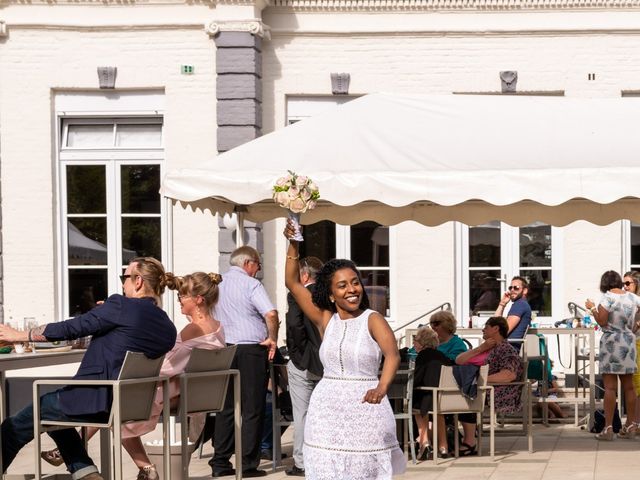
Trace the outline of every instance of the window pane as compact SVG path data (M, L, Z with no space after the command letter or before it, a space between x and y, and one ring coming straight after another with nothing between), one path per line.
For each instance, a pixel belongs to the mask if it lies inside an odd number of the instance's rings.
M135 165L131 166L121 166L122 213L160 213L160 196L159 192L160 184L160 165Z
M67 166L66 170L67 174L67 212L70 214L106 214L106 186L105 167L98 165L86 166Z
M631 264L635 267L640 266L640 224L631 223Z
M485 225L469 228L469 267L500 267L501 263L501 237L500 222L494 221Z
M373 270L361 270L361 273L365 290L369 299L370 307L383 315L388 316L390 307L389 298L389 271Z
M336 257L336 223L329 221L322 221L313 224L304 226L303 231L304 241L300 245L300 257L313 256L318 257L321 261L325 262Z
M351 259L359 266L389 266L389 232L388 227L380 225L374 222L367 221L350 227L351 231Z
M137 256L151 256L161 261L161 223L160 218L122 218L122 241L123 249L122 253L123 259L123 264L128 264L131 259Z
M520 264L522 267L543 266L551 266L551 226L547 225L533 225L520 228Z
M469 295L471 309L474 314L489 311L494 312L497 307L502 294L501 289L501 285L499 280L500 270L473 270L469 272Z
M84 148L108 148L113 146L113 125L68 125L67 147Z
M537 311L539 316L551 316L552 297L551 270L521 270L520 275L527 279L529 283L529 289L527 299L532 311Z
M69 269L69 311L71 316L76 316L90 310L95 306L97 301L104 300L108 297L107 269Z
M148 148L153 147L161 147L161 140L162 124L132 124L126 125L118 124L116 128L116 147L137 148L144 147Z
M106 218L74 218L68 220L68 265L107 265L107 227Z

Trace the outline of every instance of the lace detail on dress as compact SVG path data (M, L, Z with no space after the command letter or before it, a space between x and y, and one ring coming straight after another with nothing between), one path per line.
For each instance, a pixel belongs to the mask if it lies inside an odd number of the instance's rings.
M368 320L371 309L354 319L342 320L336 314L329 322L319 351L324 368L325 375L315 389L312 395L305 425L305 442L304 451L306 478L321 480L390 479L392 475L403 473L407 463L397 443L394 415L387 399L377 405L362 402L366 391L376 387L381 354L380 349L369 333Z

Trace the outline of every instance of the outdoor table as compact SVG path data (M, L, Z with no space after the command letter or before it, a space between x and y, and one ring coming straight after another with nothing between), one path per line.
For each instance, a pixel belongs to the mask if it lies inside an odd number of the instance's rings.
M32 353L27 353L18 354L14 352L7 354L0 354L0 422L4 421L6 414L6 371L65 364L81 362L86 350L82 349L77 349L64 352L49 352L43 350ZM106 459L108 464L108 456L103 456L101 452L101 459ZM0 466L2 465L1 452L0 450ZM109 467L107 464L105 472L109 472ZM105 468L104 461L102 467Z

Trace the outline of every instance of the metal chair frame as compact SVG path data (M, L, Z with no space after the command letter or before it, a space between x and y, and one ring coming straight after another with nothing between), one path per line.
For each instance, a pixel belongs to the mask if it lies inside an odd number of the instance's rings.
M121 425L131 421L145 420L149 418L157 384L161 382L163 386L163 462L165 474L165 480L170 480L170 469L169 420L169 377L157 376L159 372L164 356L153 360L148 359L141 353L127 352L118 380L36 380L33 385L33 396L35 475L35 480L40 480L42 476L41 463L41 442L40 435L47 431L69 428L82 427L94 427L107 430L111 435L101 435L101 455L109 455L114 480L123 480L122 467ZM40 397L39 388L42 385L76 386L93 387L106 386L111 387L113 396L110 413L107 422L71 422L47 420L40 420ZM142 415L138 415L134 418L130 418L122 408L125 403L130 405L139 404L139 399L128 399L128 395L139 392L128 393L126 388L134 385L148 385L148 389L152 390L148 404L142 407L147 411L146 418ZM155 368L156 376L151 376L128 378L120 378L127 367L135 363L147 362L151 368ZM100 472L104 477L110 477L110 472Z

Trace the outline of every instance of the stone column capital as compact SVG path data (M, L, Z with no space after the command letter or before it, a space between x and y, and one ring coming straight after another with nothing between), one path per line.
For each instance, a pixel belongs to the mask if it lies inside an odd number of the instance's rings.
M270 39L270 27L263 23L261 19L251 19L247 20L214 20L205 25L205 30L208 35L214 36L222 32L240 32L249 33L268 40Z

